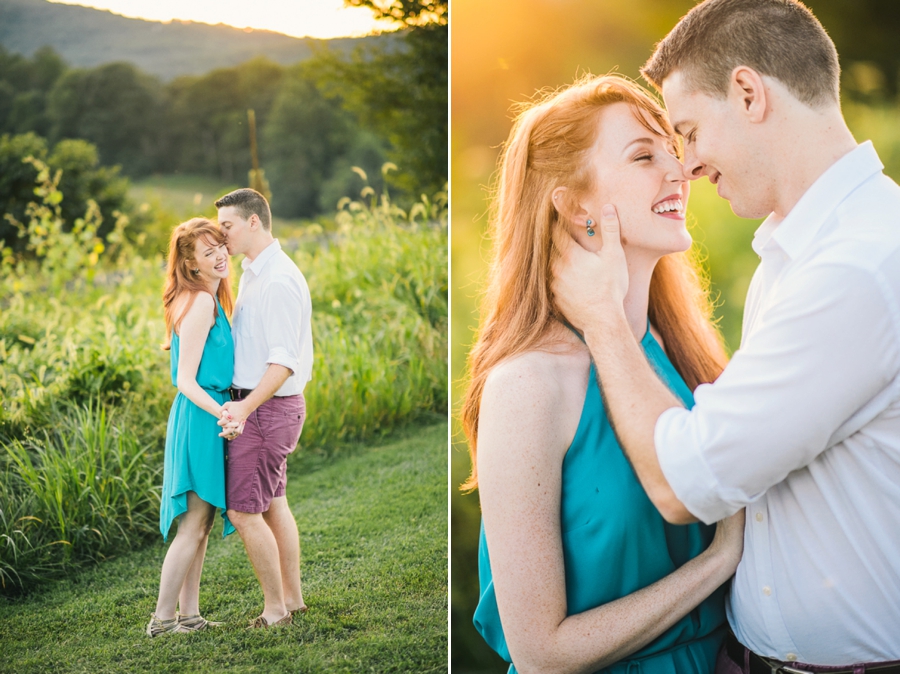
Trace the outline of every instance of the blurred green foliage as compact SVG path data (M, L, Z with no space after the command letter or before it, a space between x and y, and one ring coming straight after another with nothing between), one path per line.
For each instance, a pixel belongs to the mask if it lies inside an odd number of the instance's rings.
M78 218L84 216L89 200L95 202L99 213L98 235L105 239L115 225L117 212L130 212L132 207L127 198L128 180L120 175L118 168L100 166L96 147L83 140L61 140L50 153L46 140L29 131L24 134L0 136L0 211L4 216L0 223L0 246L5 245L19 251L25 247L25 241L19 238L18 231L11 220L25 221L27 204L35 200L35 184L39 171L36 164L27 160L32 157L45 165L53 172L61 171L59 190L64 196L58 205L64 229L71 230Z
M157 79L143 73L129 63L113 63L88 70L78 69L68 70L57 80L47 97L47 115L51 122L50 137L54 140L69 138L85 139L96 145L104 165L121 165L126 174L139 175L152 171L164 158L159 155L163 149L156 141L166 129L164 122L163 88Z
M453 23L451 182L453 186L451 258L452 294L451 345L452 409L456 412L463 391L465 358L473 342L490 247L486 232L489 191L500 147L511 127L511 102L528 100L536 90L568 83L585 70L599 75L614 70L639 80L638 68L651 55L654 44L696 3L691 0L569 0L560 3L541 0L497 0L489 4L460 0L454 2ZM900 180L900 105L895 97L900 51L895 38L900 21L900 4L888 1L807 0L835 41L843 63L844 116L858 141L872 139L889 175ZM738 219L706 179L692 183L687 224L709 272L719 323L730 351L739 345L744 296L759 259L749 246L759 221ZM458 490L469 470L468 450L458 424L454 424L451 457L451 600L452 668L454 672L501 672L506 667L473 629L472 616L478 600L477 543L480 518L477 493L463 497Z

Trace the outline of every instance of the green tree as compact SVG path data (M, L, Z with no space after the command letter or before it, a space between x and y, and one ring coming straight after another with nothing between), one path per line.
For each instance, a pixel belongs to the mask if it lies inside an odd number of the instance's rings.
M0 135L0 211L21 222L27 222L27 205L36 199L34 191L38 170L33 164L25 161L29 157L45 162L52 172L62 171L59 187L65 196L60 205L60 214L67 230L80 218L85 216L89 199L97 202L102 220L97 233L104 238L115 226L115 211L127 212L131 209L127 197L128 181L119 175L118 168L100 166L96 148L85 140L63 140L49 152L46 140L33 133L13 135ZM2 245L9 246L18 251L24 250L26 242L19 237L17 228L5 218L0 221L0 238Z
M71 70L65 73L54 86L48 97L48 112L52 123L51 138L55 140L82 138L96 145L101 163L108 165L119 164L128 175L142 175L156 168L160 155L161 122L163 109L163 91L159 81L127 63L114 63L87 70Z
M0 45L0 132L24 133L31 130L45 137L49 130L49 120L46 113L46 95L67 68L60 56L50 47L43 47L37 50L30 60L20 55L7 53Z
M167 86L168 114L167 166L161 167L167 172L175 168L187 172L216 176L228 182L243 183L251 166L247 120L247 109L255 109L258 129L264 127L284 76L284 67L260 57L233 68L218 69L200 77L179 77Z
M448 3L444 0L390 0L386 3L382 0L345 0L345 4L349 6L369 8L378 20L388 20L407 26L418 26L432 24L447 25L447 19Z
M125 212L130 210L127 193L129 181L120 175L119 167L100 166L97 148L83 139L61 140L54 148L47 161L48 166L54 170L62 170L59 189L65 196L60 206L63 220L67 223L74 223L76 219L84 217L86 205L90 199L96 202L102 217L102 223L96 232L104 240L115 226L115 211Z
M355 197L362 186L360 178L350 170L350 166L361 164L367 169L378 169L384 158L377 141L363 137L351 115L343 110L338 101L326 97L321 93L309 68L301 63L287 72L262 133L261 157L273 192L273 210L284 217L311 217L323 211L333 211L339 198L352 193ZM343 175L335 176L337 170Z
M404 25L399 47L357 50L348 60L330 52L322 52L316 58L321 84L328 93L342 100L344 107L356 115L364 128L370 129L390 142L389 156L400 169L393 181L413 195L442 189L447 179L447 68L448 46L447 2L439 0L396 0L386 3L375 0L345 0L346 4L370 8L378 18Z
M25 220L27 204L35 200L34 189L37 173L33 165L25 163L24 159L30 156L39 159L45 159L47 154L47 145L45 140L33 133L12 136L8 134L0 136L0 210L5 215L9 215L21 222ZM0 222L0 247L9 246L16 250L24 250L25 242L19 238L17 228L4 217Z

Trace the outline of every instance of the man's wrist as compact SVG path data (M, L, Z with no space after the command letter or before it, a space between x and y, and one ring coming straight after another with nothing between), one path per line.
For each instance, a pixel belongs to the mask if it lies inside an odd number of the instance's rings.
M600 301L593 309L586 319L581 327L586 338L589 336L601 336L609 332L616 332L623 324L627 329L627 320L622 303L606 302Z

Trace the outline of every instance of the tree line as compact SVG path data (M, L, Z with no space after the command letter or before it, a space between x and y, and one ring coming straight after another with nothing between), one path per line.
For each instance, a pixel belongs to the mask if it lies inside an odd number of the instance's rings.
M151 174L183 173L215 177L229 184L245 184L251 163L247 110L255 111L260 162L271 189L273 210L282 217L310 217L333 210L341 196L358 194L363 179L350 168L357 165L366 172L373 187L382 189L380 167L389 160L399 168L387 177L393 198L401 200L444 189L447 177L447 11L422 20L411 14L399 49L358 51L350 58L324 49L311 58L289 67L259 57L235 67L218 69L201 76L182 76L166 84L128 63L111 63L88 69L70 68L51 48L42 48L29 58L0 49L0 207L18 216L25 209L10 184L29 175L29 166L12 170L10 164L29 150L47 160L50 166L82 173L82 182L93 179L100 191L111 192L108 208L123 189L121 176L137 178Z

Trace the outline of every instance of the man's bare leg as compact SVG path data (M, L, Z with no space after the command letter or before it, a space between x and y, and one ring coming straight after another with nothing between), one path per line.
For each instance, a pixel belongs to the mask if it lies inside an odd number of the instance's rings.
M265 605L262 616L271 625L284 617L288 612L285 606L278 546L274 535L260 513L244 513L228 509L227 514L243 540L248 556L263 590Z
M269 510L263 514L263 518L271 530L277 543L283 588L283 595L286 608L292 611L299 609L305 606L302 594L300 566L301 555L298 528L296 522L285 497L275 497L271 503Z

